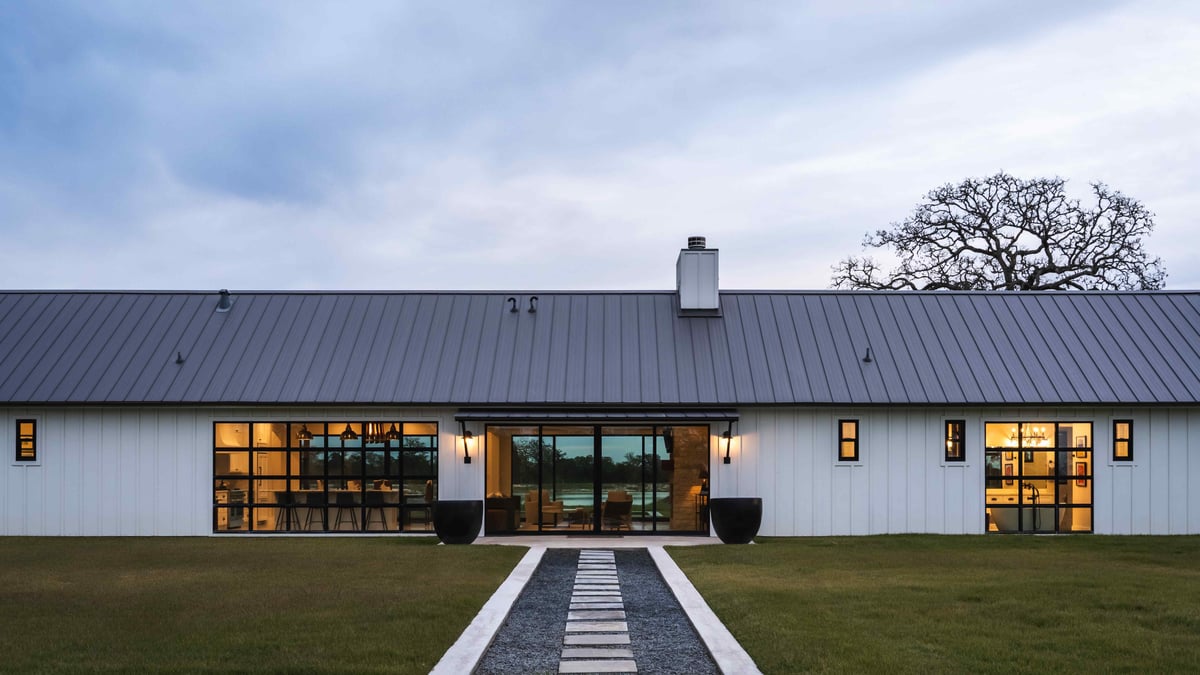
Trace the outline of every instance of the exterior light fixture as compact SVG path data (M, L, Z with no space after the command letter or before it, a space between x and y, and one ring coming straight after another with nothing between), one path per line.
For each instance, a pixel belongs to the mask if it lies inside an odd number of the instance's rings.
M721 438L725 441L725 455L723 459L723 464L731 464L731 458L730 454L732 437L732 431L733 421L730 421L728 428L721 434Z
M662 431L663 442L664 448L667 454L671 454L673 452L674 440L674 433L672 427L665 427Z
M340 437L344 441L353 440L358 439L358 435L351 427L349 423L347 423L345 429L341 432Z
M473 440L474 436L472 432L465 427L465 421L460 421L461 433L464 452L464 464L470 464L472 460L470 455L469 442Z

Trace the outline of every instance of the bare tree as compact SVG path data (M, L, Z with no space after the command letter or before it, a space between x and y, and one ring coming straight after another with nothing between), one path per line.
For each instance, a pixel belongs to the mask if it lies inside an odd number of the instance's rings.
M833 268L833 286L840 288L894 290L912 289L1005 290L1104 289L1157 289L1163 286L1166 274L1159 258L1148 259L1141 240L1154 230L1153 215L1139 202L1096 182L1092 184L1095 206L1085 207L1065 194L1062 178L1021 180L1002 172L984 179L969 179L932 190L907 219L864 237L864 248L890 248L900 261L896 269L888 272L869 256L848 257Z

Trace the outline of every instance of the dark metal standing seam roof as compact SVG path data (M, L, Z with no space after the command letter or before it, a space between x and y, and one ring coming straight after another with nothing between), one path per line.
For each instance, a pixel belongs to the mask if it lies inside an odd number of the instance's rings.
M8 404L425 404L504 407L665 406L680 408L791 404L894 405L1089 404L1193 404L1200 401L1200 292L783 292L721 292L721 317L680 317L674 292L540 292L535 312L530 312L530 293L445 292L235 293L231 311L216 312L218 294L191 292L0 292L0 402Z

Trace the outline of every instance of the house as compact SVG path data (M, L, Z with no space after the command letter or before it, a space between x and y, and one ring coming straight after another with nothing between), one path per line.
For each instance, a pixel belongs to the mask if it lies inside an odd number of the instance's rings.
M1179 534L1200 532L1200 500L1188 496L1200 483L1200 292L918 292L722 291L718 289L718 251L697 237L679 254L674 292L0 292L0 414L9 459L0 466L0 535L198 535L257 532L424 532L436 499L485 499L487 533L708 533L708 496L762 496L764 535L1053 532Z

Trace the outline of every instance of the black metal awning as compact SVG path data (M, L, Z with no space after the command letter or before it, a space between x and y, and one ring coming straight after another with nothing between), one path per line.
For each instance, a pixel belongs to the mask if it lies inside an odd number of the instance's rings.
M684 423L725 422L739 420L739 413L732 409L691 409L669 410L659 409L637 410L566 410L544 409L460 409L455 416L456 421L496 422L603 423L663 423Z

